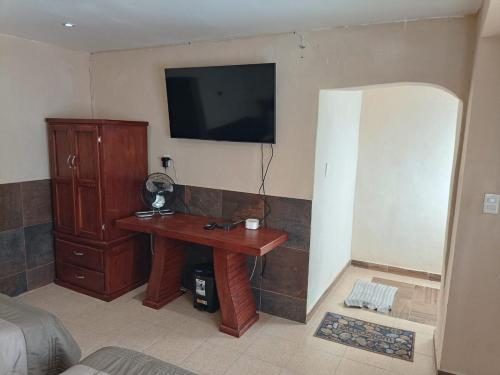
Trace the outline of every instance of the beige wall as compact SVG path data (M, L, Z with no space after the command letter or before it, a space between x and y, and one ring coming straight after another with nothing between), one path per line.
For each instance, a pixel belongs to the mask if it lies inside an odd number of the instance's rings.
M321 90L319 104L314 177L314 198L312 204L311 233L307 303L307 312L311 310L338 275L351 260L351 247L353 216L353 212L358 154L358 139L362 101L362 90Z
M460 18L344 28L303 34L306 49L299 49L300 39L298 35L289 34L207 43L99 53L92 55L95 89L95 109L97 117L149 120L150 170L157 170L159 165L158 156L168 152L175 160L180 183L200 186L250 192L258 191L260 168L259 145L169 139L165 88L163 68L170 67L269 62L277 62L277 141L275 158L269 173L267 192L272 195L311 199L313 192L314 153L319 89L325 89L407 81L433 83L447 88L462 98L467 96L474 41L475 17Z
M352 255L353 259L441 274L445 239L458 114L461 107L458 99L450 93L434 87L422 85L393 86L364 89L359 138L359 151L353 224Z
M84 117L90 116L89 76L89 54L65 49L51 45L0 34L0 183L16 182L49 178L47 139L44 118L61 116Z
M473 375L499 375L500 325L497 320L500 314L500 216L483 214L482 207L484 193L493 192L500 193L500 38L480 38L475 59L468 113L460 182L458 207L451 246L452 251L444 296L444 305L441 312L440 327L436 337L438 363L440 368L453 373Z

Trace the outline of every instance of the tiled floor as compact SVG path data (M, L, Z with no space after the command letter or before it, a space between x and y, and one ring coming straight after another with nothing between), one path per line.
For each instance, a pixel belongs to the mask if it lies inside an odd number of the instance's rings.
M358 309L345 308L342 302L358 278L369 280L376 277L436 288L440 285L435 282L350 267L318 308L308 324L300 324L265 314L260 314L260 320L240 340L218 332L219 313L211 314L199 312L192 308L189 296L182 296L159 311L141 306L144 286L110 303L106 303L68 290L52 284L20 296L20 299L55 313L62 320L81 346L85 356L102 346L116 345L140 351L191 370L199 374L260 374L377 375L418 374L423 375L434 374L432 334L435 327ZM313 337L314 332L326 311L334 312L395 327L416 331L416 360L412 363L345 346Z
M398 289L391 312L388 314L391 316L412 321L435 326L437 322L439 289L397 281L374 277L372 281L376 283L388 285L397 287Z

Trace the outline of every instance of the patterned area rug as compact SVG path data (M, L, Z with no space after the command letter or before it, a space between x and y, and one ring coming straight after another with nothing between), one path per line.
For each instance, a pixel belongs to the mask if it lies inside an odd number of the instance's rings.
M327 312L315 334L316 337L361 349L385 355L404 360L413 362L415 336L415 332L385 326L356 319L333 313Z

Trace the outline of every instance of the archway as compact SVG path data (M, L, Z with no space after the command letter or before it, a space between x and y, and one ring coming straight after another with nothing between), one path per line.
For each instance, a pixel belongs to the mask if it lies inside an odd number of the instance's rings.
M395 198L395 192L404 188L404 183L399 187L393 185L397 182L394 174L416 169L408 165L410 159L420 168L432 172L432 154L436 154L431 137L445 133L433 132L432 126L419 131L428 133L425 153L426 163L416 158L419 154L419 145L415 143L418 134L407 133L410 128L402 129L393 142L387 141L387 151L379 147L377 152L385 152L378 161L391 162L391 155L399 144L406 131L409 140L415 141L408 159L400 159L399 169L394 167L399 159L393 158L391 186L396 190L386 189L384 202L375 200L369 210L375 217L365 218L365 225L356 225L356 211L358 218L370 202L369 190L364 192L365 198L356 207L355 200L364 193L360 187L361 180L366 190L368 174L358 175L360 138L359 125L362 120L363 100L385 90L385 100L391 91L400 91L395 97L404 102L401 91L420 91L419 99L427 97L436 110L444 103L449 120L450 111L454 111L452 121L447 121L446 142L440 137L436 137L434 146L441 149L440 167L447 168L445 175L435 163L435 178L439 179L439 194L435 194L429 181L420 181L415 173L403 176L400 182L413 181L418 183L411 188L420 194L420 200L413 199L414 208L419 209L426 200L439 200L439 217L431 215L432 209L428 210L418 219L420 235L425 240L433 238L432 252L425 255L419 254L415 258L415 247L405 255L413 255L413 260L405 263L403 257L398 259L392 248L392 257L383 258L378 264L416 271L423 271L433 275L442 274L441 290L446 286L444 279L448 255L448 241L453 214L458 155L460 151L460 135L463 105L460 99L448 90L440 86L420 83L397 83L371 86L320 91L316 148L315 179L309 272L308 314L353 258L353 244L358 258L362 255L361 248L366 247L366 243L374 243L374 237L366 236L365 243L359 243L360 233L367 228L376 233L382 228L391 228L389 243L394 244L395 239L406 231L392 226L403 221L404 216L393 215L399 212L394 204L388 206ZM372 128L379 144L385 135L394 133ZM372 112L383 115L382 111L388 108L387 103L382 106L372 105ZM420 111L420 123L433 118L425 111ZM418 236L413 236L413 245L425 247L426 241L418 242ZM384 207L389 208L384 220L379 220L375 215L383 213ZM435 228L431 237L423 231L423 227ZM385 194L380 189L383 185L380 180L375 184L379 187L379 198ZM429 261L432 256L435 263L424 265L420 260ZM376 247L380 249L389 247L381 241ZM370 160L370 152L364 154L364 163ZM383 170L384 163L380 162L376 169ZM371 157L378 156L373 149ZM425 216L433 219L426 223ZM411 227L412 223L406 223L405 228ZM417 185L426 185L427 192L422 187ZM371 251L371 255L377 255L377 251ZM419 110L413 116L419 117ZM400 118L404 111L399 111ZM371 185L368 190L376 187ZM365 256L365 262L370 256Z

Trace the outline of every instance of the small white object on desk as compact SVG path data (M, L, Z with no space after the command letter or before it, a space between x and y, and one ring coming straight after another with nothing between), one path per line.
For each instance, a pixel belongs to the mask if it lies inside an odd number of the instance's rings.
M248 229L255 230L259 228L259 219L256 219L250 218L245 220L245 225L246 229Z

